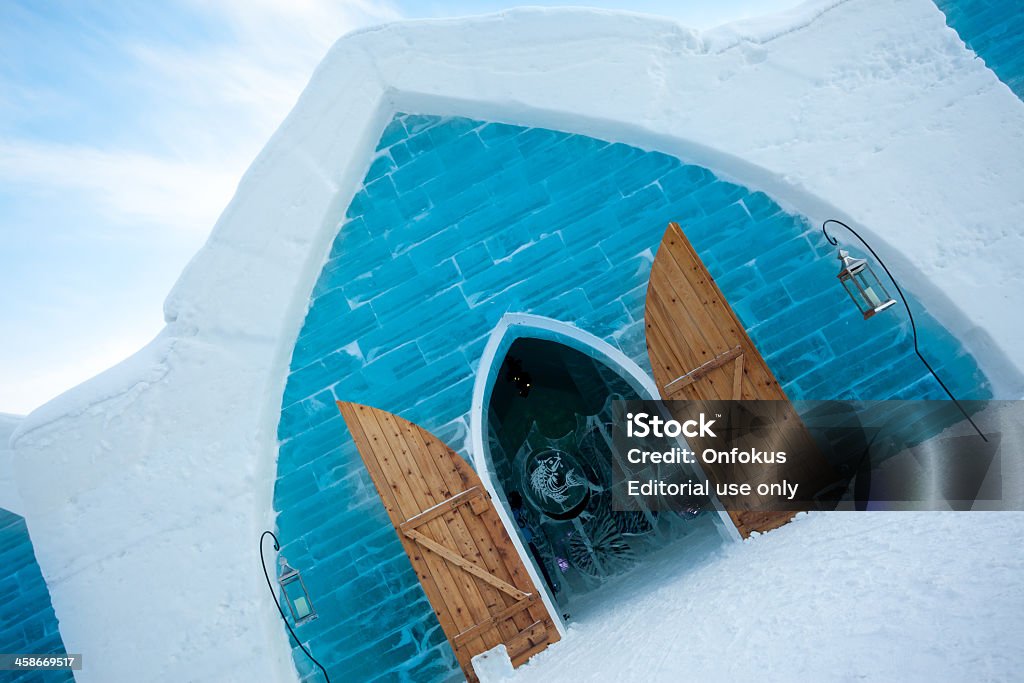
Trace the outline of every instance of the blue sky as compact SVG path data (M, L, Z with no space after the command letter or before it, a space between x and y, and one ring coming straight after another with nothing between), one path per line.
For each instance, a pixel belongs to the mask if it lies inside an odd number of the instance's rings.
M0 4L0 412L23 414L123 359L148 342L163 327L162 302L186 263L201 245L232 194L239 178L291 107L316 65L333 41L350 30L403 17L453 16L498 11L520 3L498 1L246 0L146 2L115 0L90 1L7 1ZM796 0L741 0L536 2L532 5L581 5L628 9L673 17L700 29L796 4Z

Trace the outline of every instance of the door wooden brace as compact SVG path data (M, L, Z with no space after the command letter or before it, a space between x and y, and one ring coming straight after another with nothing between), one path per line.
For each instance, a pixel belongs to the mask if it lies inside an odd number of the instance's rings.
M475 637L484 631L495 626L500 622L509 619L520 612L532 606L536 599L536 595L532 595L511 605L492 617L465 630L456 635L453 639L455 645L459 645L466 640L471 639Z
M531 595L520 590L495 576L479 566L426 536L413 528L402 529L403 534L428 550L440 556L464 570L518 600L523 600Z
M741 358L743 353L741 347L738 345L731 349L720 354L691 371L677 378L666 384L664 388L667 393L674 393L691 384L715 369L719 368L737 358ZM739 375L742 376L742 366L739 370Z
M732 394L733 400L742 400L742 385L744 365L744 357L741 353L736 359L734 368L733 387Z
M514 666L524 661L533 654L547 646L549 631L544 623L537 621L506 643L507 651Z
M403 532L408 528L415 528L465 504L471 502L476 498L484 495L483 489L477 485L437 504L423 512L409 519L401 524L401 529Z

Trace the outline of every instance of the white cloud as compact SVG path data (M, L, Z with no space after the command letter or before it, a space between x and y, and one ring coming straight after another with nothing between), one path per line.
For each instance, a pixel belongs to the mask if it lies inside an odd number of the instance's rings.
M196 5L220 14L234 29L239 47L258 51L270 60L285 64L308 63L309 59L318 60L332 43L343 34L359 27L400 18L400 13L387 2L371 2L364 0L349 0L342 2L327 0L224 0L212 6L202 1Z
M159 155L133 149L111 149L98 140L96 145L60 145L28 140L0 140L0 180L23 187L81 190L83 200L114 222L133 223L139 220L185 232L206 235L229 200L241 174L294 103L316 65L336 38L353 29L399 16L389 5L356 0L333 2L322 0L227 0L218 4L196 3L195 7L222 20L226 40L201 52L136 45L128 47L137 60L131 70L141 73L154 105L146 117L151 146L171 151Z
M226 169L129 152L108 152L89 147L0 141L0 178L7 186L44 187L53 190L80 191L82 200L110 221L133 224L142 222L205 235L230 197L238 175Z
M20 280L0 280L7 292L31 291L34 304L0 309L0 411L23 413L122 359L157 335L161 322L162 293L169 284L161 281L129 284L138 295L111 301L109 293L123 286L124 272L164 273L184 267L188 251L200 246L229 200L243 172L294 103L318 62L337 38L352 30L399 16L390 4L360 0L226 0L218 4L181 0L222 28L222 39L197 50L125 42L128 62L88 64L133 84L123 96L139 98L123 110L111 102L98 116L108 119L111 133L131 133L88 138L72 144L53 142L64 135L0 138L0 181L18 206L16 215L37 217L29 223L0 212L0 235L23 224L52 238L74 227L77 240L87 239L73 265L48 261L21 271ZM55 100L79 109L84 105L57 83L43 82L0 98L0 116L10 120L53 109ZM76 217L75 226L46 218L55 203ZM69 265L75 269L75 296L68 296L66 280L53 275ZM161 231L149 253L139 249L138 241L148 239L142 226ZM130 269L119 269L109 264L152 257L152 263L132 262ZM5 248L0 257L23 260L23 255ZM171 234L179 248L170 256L165 247ZM117 40L119 36L102 33L102 41ZM105 258L88 260L99 251ZM98 36L83 35L84 43Z

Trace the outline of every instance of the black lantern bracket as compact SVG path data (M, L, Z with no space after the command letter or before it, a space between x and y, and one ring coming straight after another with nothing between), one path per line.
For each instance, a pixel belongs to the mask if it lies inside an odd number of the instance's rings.
M836 219L828 219L822 223L822 232L830 245L837 246L839 242L828 233L827 229L828 223L834 223L843 227L859 240L862 245L866 248L882 268L893 284L903 303L907 313L912 331L914 352L937 382L984 441L988 443L988 439L921 353L918 341L918 333L913 314L906 298L899 284L883 261L869 244L851 227L845 223Z
M327 683L330 683L330 678L323 666L317 661L299 639L296 635L288 621L270 579L264 556L264 540L269 535L273 540L273 548L275 552L280 551L280 544L275 534L268 530L263 532L260 538L260 551L261 563L267 584L280 615L292 637L308 658L320 669Z

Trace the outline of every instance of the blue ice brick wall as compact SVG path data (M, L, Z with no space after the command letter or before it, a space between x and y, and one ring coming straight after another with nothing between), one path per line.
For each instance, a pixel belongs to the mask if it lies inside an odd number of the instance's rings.
M987 66L1022 99L1024 99L1024 3L1019 0L934 0L946 16L947 24L956 31L967 45L984 60Z
M24 519L16 514L0 508L0 601L0 653L64 654L65 650L58 628L57 618L52 608L48 590L37 563ZM0 679L14 683L51 683L74 681L71 671L25 672L5 672Z
M620 348L643 367L648 367L643 324L646 288L653 257L669 220L679 220L791 398L939 398L941 392L913 354L900 309L864 322L835 279L838 263L816 227L783 211L768 196L717 179L711 172L666 155L577 135L455 118L400 114L386 127L362 188L351 203L312 295L307 317L295 345L279 423L280 448L275 501L284 555L302 572L321 618L297 630L321 662L346 680L439 681L456 669L455 661L391 527L333 401L357 401L394 412L429 429L458 449L464 441L476 365L488 336L504 312L528 312L570 322ZM930 353L955 389L965 396L987 396L984 381L972 359L924 311L917 311ZM313 678L311 666L297 649L296 666Z

